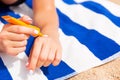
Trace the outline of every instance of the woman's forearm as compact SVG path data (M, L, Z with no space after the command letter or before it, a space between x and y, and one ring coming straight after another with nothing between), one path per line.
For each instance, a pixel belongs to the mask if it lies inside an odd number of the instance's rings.
M54 0L33 0L34 11L37 12L35 11L39 12L40 10L40 12L44 10L56 8L55 7L54 1L55 2Z
M33 5L34 19L34 23L35 25L40 27L41 28L41 32L45 34L47 34L52 37L54 38L58 37L59 33L58 35L58 25L59 27L57 12L56 14L56 9L54 4L54 0L34 0Z

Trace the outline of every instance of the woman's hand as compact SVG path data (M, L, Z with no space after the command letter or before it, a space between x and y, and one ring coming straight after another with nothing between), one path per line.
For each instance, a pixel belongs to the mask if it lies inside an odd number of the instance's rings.
M30 64L27 64L27 68L30 70L35 70L33 69L38 68L42 66L46 66L45 67L50 65L51 63L55 66L59 64L61 60L62 54L61 46L59 40L55 40L52 38L48 36L44 36L42 37L38 37L36 38L30 54L28 62Z
M27 39L29 38L29 35L34 34L35 30L31 28L27 28L19 25L6 24L6 26L5 24L1 32L0 33L0 52L2 52L6 53L10 55L16 55L21 52L25 51L27 43ZM24 21L24 22L31 23L31 19L29 17L25 16L20 19Z

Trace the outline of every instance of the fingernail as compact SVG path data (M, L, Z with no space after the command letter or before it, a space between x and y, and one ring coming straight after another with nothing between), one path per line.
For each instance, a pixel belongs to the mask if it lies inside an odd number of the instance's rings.
M34 33L37 34L40 32L36 30L35 31L34 29Z
M27 66L30 64L27 62L26 65Z
M32 19L31 18L27 18L27 20L32 21Z
M32 75L34 73L33 70L29 70L29 74Z
M32 19L31 18L26 16L27 17L23 17L24 19L28 21L32 21Z

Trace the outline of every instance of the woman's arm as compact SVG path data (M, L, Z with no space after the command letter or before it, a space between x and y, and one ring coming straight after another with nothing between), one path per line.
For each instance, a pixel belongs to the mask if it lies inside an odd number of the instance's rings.
M50 64L57 65L59 64L62 56L62 52L61 45L59 40L58 25L59 27L58 18L55 7L54 0L33 0L33 13L34 11L33 21L34 25L35 25L39 27L40 27L42 33L46 35L48 35L48 37L37 37L34 42L34 44L31 50L30 56L28 60L27 68L30 70L34 70L37 67L38 68L42 66L49 66Z

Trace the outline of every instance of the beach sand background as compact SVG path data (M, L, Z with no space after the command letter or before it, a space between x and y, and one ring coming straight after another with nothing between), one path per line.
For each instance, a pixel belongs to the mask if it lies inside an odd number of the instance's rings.
M103 65L99 66L96 67L83 72L67 80L120 80L120 57L110 62Z

